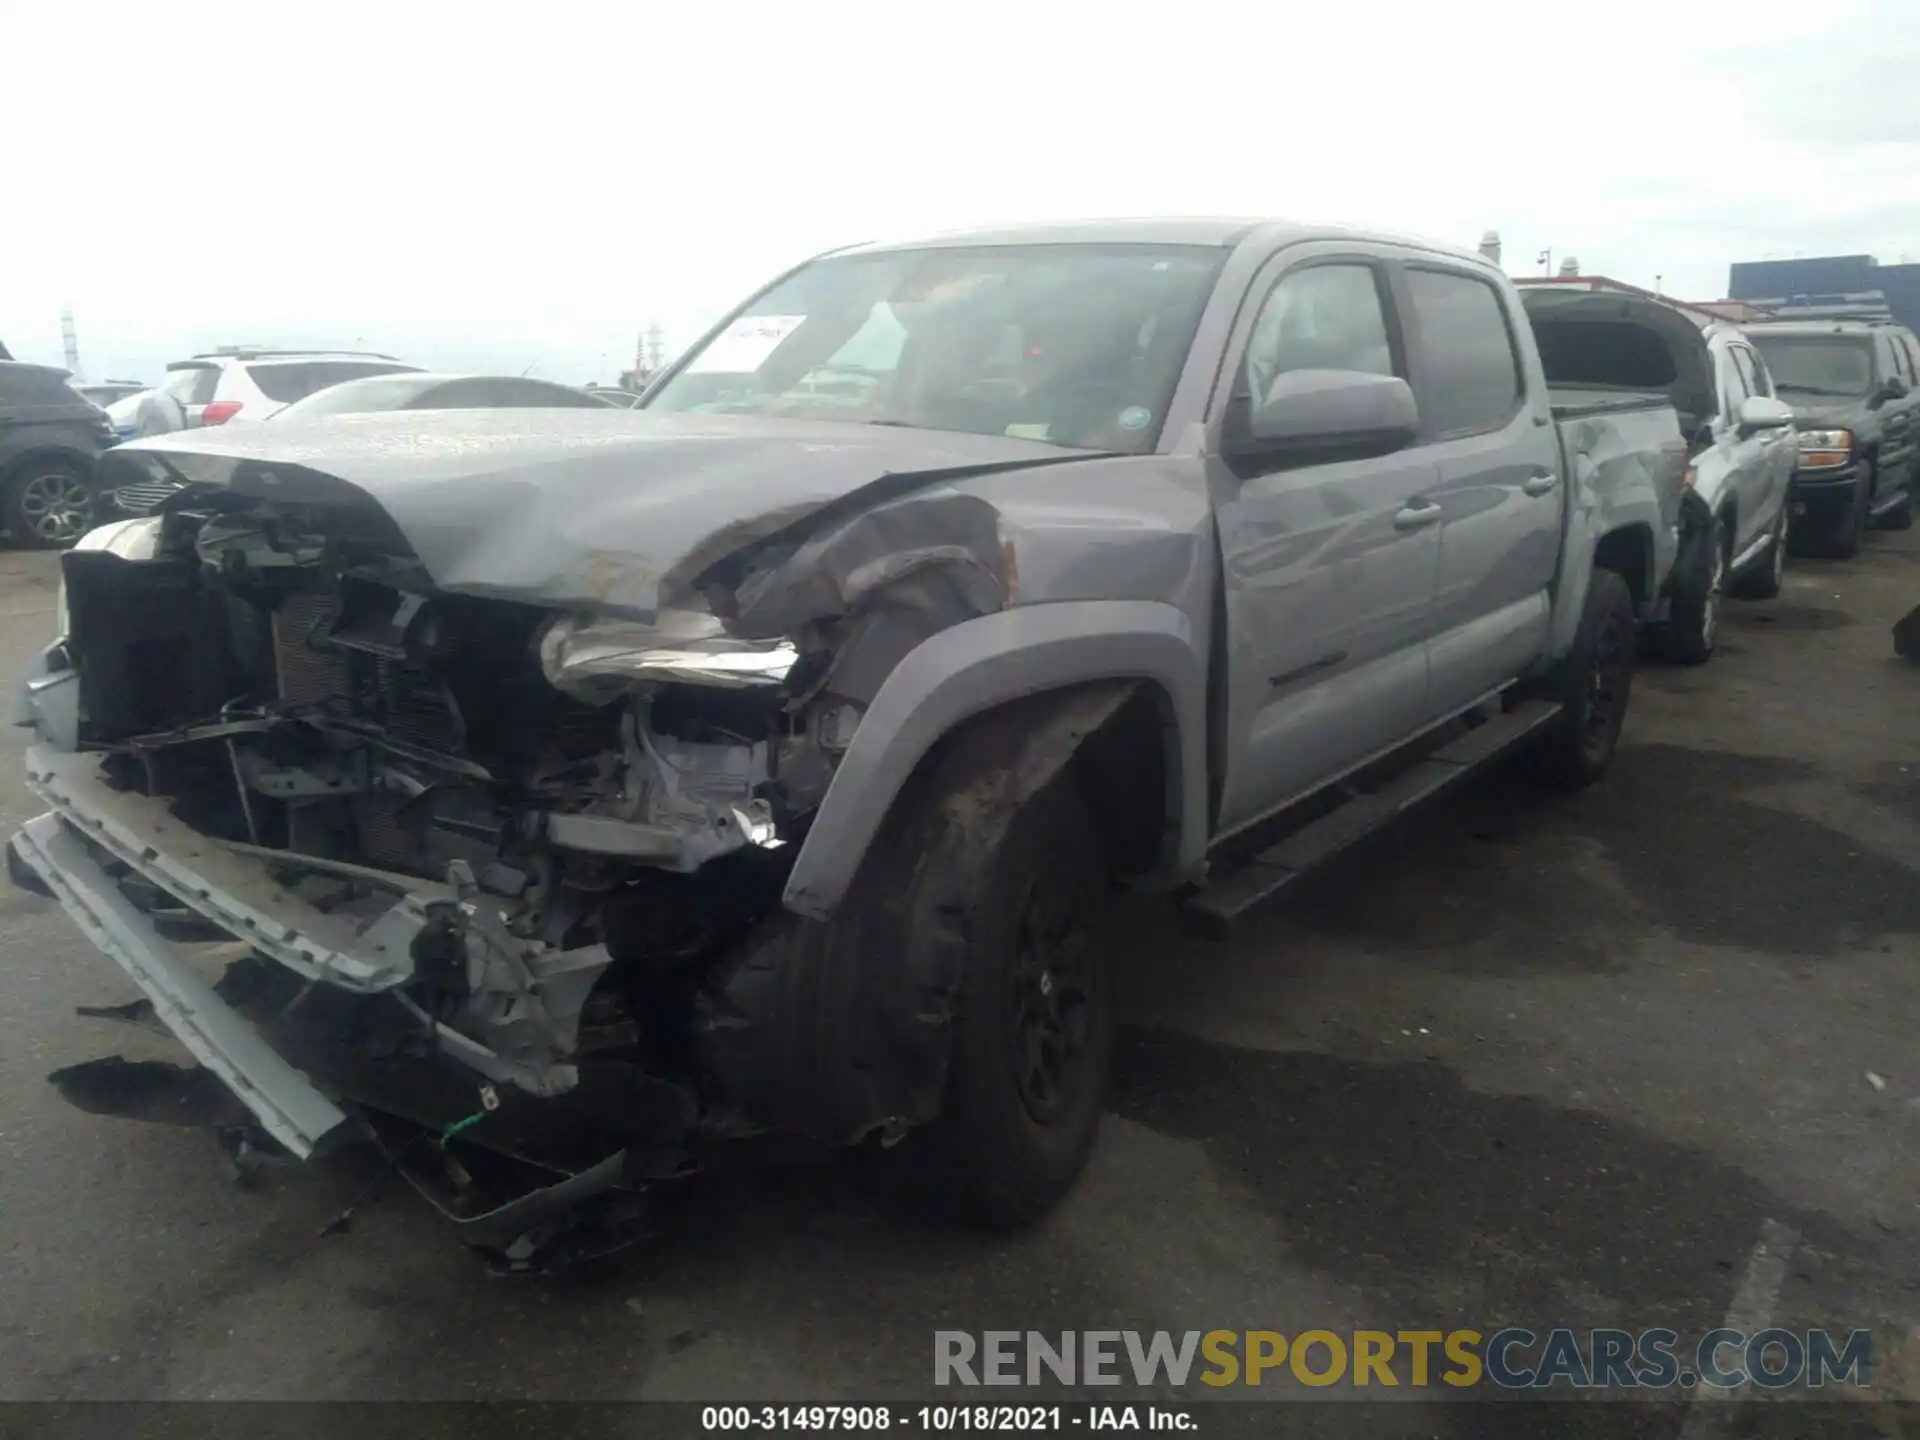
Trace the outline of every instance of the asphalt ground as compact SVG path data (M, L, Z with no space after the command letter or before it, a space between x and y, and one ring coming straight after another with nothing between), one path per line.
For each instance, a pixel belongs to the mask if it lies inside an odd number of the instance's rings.
M1725 1319L1875 1331L1878 1393L1920 1399L1920 664L1895 659L1888 627L1920 599L1920 537L1879 534L1853 563L1795 562L1779 601L1729 605L1719 654L1706 668L1642 667L1624 745L1606 782L1574 799L1545 800L1498 772L1348 857L1230 944L1196 942L1145 901L1119 913L1124 1017L1111 1111L1085 1182L1047 1223L1014 1237L961 1233L903 1210L874 1166L844 1161L710 1188L651 1245L571 1279L492 1279L401 1186L363 1210L347 1235L319 1237L368 1176L354 1156L238 1190L203 1134L82 1115L56 1097L46 1072L102 1053L167 1056L163 1042L73 1014L135 993L48 900L0 891L0 1389L7 1399L875 1400L931 1394L934 1330L1531 1328L1660 1325L1695 1334ZM50 633L56 566L48 555L0 554L0 669L11 674ZM1425 1434L1488 1434L1479 1412L1432 1395L1408 1396ZM1644 1406L1647 1434L1701 1434L1701 1406ZM9 829L34 808L11 777L0 792ZM22 733L7 731L0 766L16 776Z

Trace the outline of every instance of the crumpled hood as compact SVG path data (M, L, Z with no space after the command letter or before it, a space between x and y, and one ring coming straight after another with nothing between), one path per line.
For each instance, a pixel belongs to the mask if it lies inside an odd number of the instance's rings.
M829 422L531 409L353 415L257 426L198 429L121 445L103 457L102 479L109 486L163 477L291 503L344 504L365 496L385 511L441 590L648 618L710 564L870 486L882 493L940 479L1088 458L1095 454L1024 439Z

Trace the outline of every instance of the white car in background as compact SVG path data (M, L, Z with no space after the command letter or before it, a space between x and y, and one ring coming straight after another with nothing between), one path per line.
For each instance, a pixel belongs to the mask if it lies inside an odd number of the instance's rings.
M229 347L168 364L168 378L158 387L138 399L132 434L146 436L202 426L266 419L288 405L335 384L352 379L420 370L387 355L370 352L274 350L245 347Z
M72 380L69 386L85 399L104 411L116 403L147 391L150 387L143 382L123 380L107 380L95 382Z

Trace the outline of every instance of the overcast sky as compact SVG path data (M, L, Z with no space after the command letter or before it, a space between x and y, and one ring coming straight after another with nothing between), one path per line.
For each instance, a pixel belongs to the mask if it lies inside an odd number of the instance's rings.
M19 358L60 362L60 308L73 307L88 375L151 378L167 360L224 341L385 349L430 366L612 380L651 317L677 346L785 264L829 245L1012 219L1181 213L1263 214L1384 226L1472 246L1489 226L1502 232L1509 272L1528 273L1539 251L1690 299L1721 296L1730 260L1853 252L1920 260L1920 5L1910 0L1616 0L1611 6L1457 0L1450 4L1052 3L587 4L277 3L230 7L0 0L10 136L0 174L0 335Z

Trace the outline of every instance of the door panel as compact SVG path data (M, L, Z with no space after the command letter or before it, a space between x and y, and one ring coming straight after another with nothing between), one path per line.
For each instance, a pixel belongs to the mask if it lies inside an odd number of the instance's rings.
M1754 523L1749 532L1749 545L1755 537L1771 534L1788 503L1788 491L1798 455L1797 430L1789 425L1759 434L1763 460L1756 482L1756 497L1753 507ZM1742 344L1737 348L1745 373L1750 375L1752 393L1777 400L1770 372L1762 355L1753 347Z
M1920 388L1912 388L1906 397L1889 401L1882 407L1881 474L1878 492L1884 496L1899 480L1889 481L1889 475L1903 477L1912 460L1916 410L1920 408ZM1897 353L1891 334L1881 333L1875 336L1876 384L1894 377L1905 379L1904 353Z
M1316 467L1248 479L1218 513L1224 567L1230 659L1229 766L1219 825L1227 830L1268 811L1418 730L1427 712L1426 640L1441 543L1438 523L1410 529L1397 517L1436 480L1437 470L1419 451L1399 457Z
M1721 412L1713 427L1713 447L1695 463L1700 491L1722 512L1730 499L1734 513L1733 556L1741 555L1756 530L1756 510L1760 507L1772 460L1764 432L1742 434L1739 416L1745 401L1756 389L1751 365L1741 353L1741 347L1726 343L1721 350L1717 367L1721 388ZM1718 467L1722 474L1711 476L1708 466Z
M1518 674L1544 648L1550 613L1547 595L1558 568L1565 496L1557 433L1545 409L1528 404L1516 332L1527 320L1506 305L1501 291L1471 272L1411 265L1397 277L1424 423L1434 428L1423 449L1438 471L1431 496L1442 508L1438 579L1431 625L1429 713L1432 719L1453 712Z
M1451 686L1467 703L1520 673L1542 653L1543 639L1550 622L1551 607L1546 591L1539 591L1445 631L1429 647L1431 684L1438 690L1443 684ZM1443 567L1446 541L1442 533Z
M1385 456L1282 468L1245 465L1222 477L1216 509L1223 566L1228 642L1227 763L1219 826L1230 831L1319 786L1420 729L1428 710L1426 652L1440 547L1440 509L1425 497L1438 476L1431 456L1416 448ZM1330 244L1291 247L1257 276L1230 361L1221 425L1241 421L1275 376L1292 369L1342 369L1406 376L1405 357L1381 250Z
M1734 555L1743 555L1770 533L1785 504L1787 488L1798 448L1791 427L1758 431L1746 436L1739 435L1738 408L1735 404L1728 433L1735 443L1734 489L1737 507L1737 532L1734 538ZM1772 398L1772 383L1756 350L1736 342L1727 348L1743 391L1749 395Z

